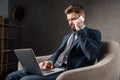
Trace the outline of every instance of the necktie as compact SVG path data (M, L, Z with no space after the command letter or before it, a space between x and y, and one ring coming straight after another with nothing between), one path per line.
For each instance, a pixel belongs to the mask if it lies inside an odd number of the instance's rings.
M56 67L61 67L63 63L63 60L67 52L67 50L68 52L70 48L73 43L75 36L75 32L73 32L70 38L68 44L67 42L66 46L64 50L59 56L57 60L54 65Z

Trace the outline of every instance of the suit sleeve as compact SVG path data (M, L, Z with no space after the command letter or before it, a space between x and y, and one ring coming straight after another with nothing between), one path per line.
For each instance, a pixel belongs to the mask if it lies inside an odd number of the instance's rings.
M79 40L79 44L83 52L89 60L95 60L101 53L101 35L100 31L96 30L91 30L87 28L83 29L82 29L77 32L77 35Z

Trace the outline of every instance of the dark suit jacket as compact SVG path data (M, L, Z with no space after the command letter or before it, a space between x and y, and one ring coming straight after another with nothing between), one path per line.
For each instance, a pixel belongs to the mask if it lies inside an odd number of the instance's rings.
M73 44L67 54L68 54L67 65L67 69L70 70L68 69L73 69L82 67L92 65L96 59L101 53L101 33L97 30L90 29L86 26L84 29L80 29L77 33L78 38L77 39ZM55 63L57 59L60 54L65 48L65 46L71 34L67 34L69 35L65 35L65 37L64 37L61 45L53 54L49 59L50 60L54 63Z

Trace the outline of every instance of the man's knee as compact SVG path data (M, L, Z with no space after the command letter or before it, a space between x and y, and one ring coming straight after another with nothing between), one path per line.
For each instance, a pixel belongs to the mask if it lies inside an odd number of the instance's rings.
M13 73L11 73L6 76L6 80L15 80Z
M6 76L6 80L18 80L22 77L26 75L23 71L16 71L11 73Z

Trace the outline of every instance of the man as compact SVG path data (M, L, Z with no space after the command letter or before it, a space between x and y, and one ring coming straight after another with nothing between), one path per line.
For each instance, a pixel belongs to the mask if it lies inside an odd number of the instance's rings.
M53 54L48 60L49 61L44 61L40 63L40 68L44 70L46 70L51 69L55 67L59 67L63 68L67 70L83 67L88 66L94 64L95 61L98 56L100 55L101 51L101 33L97 30L90 29L84 24L85 16L85 12L84 8L81 5L75 4L74 5L70 5L65 11L66 16L67 14L67 19L69 23L70 27L72 31L73 32L64 36L66 37L64 37L61 45ZM61 72L57 73L44 77L45 76L33 75L29 75L23 71L17 71L10 74L6 77L6 80L55 80L60 73L63 73Z

